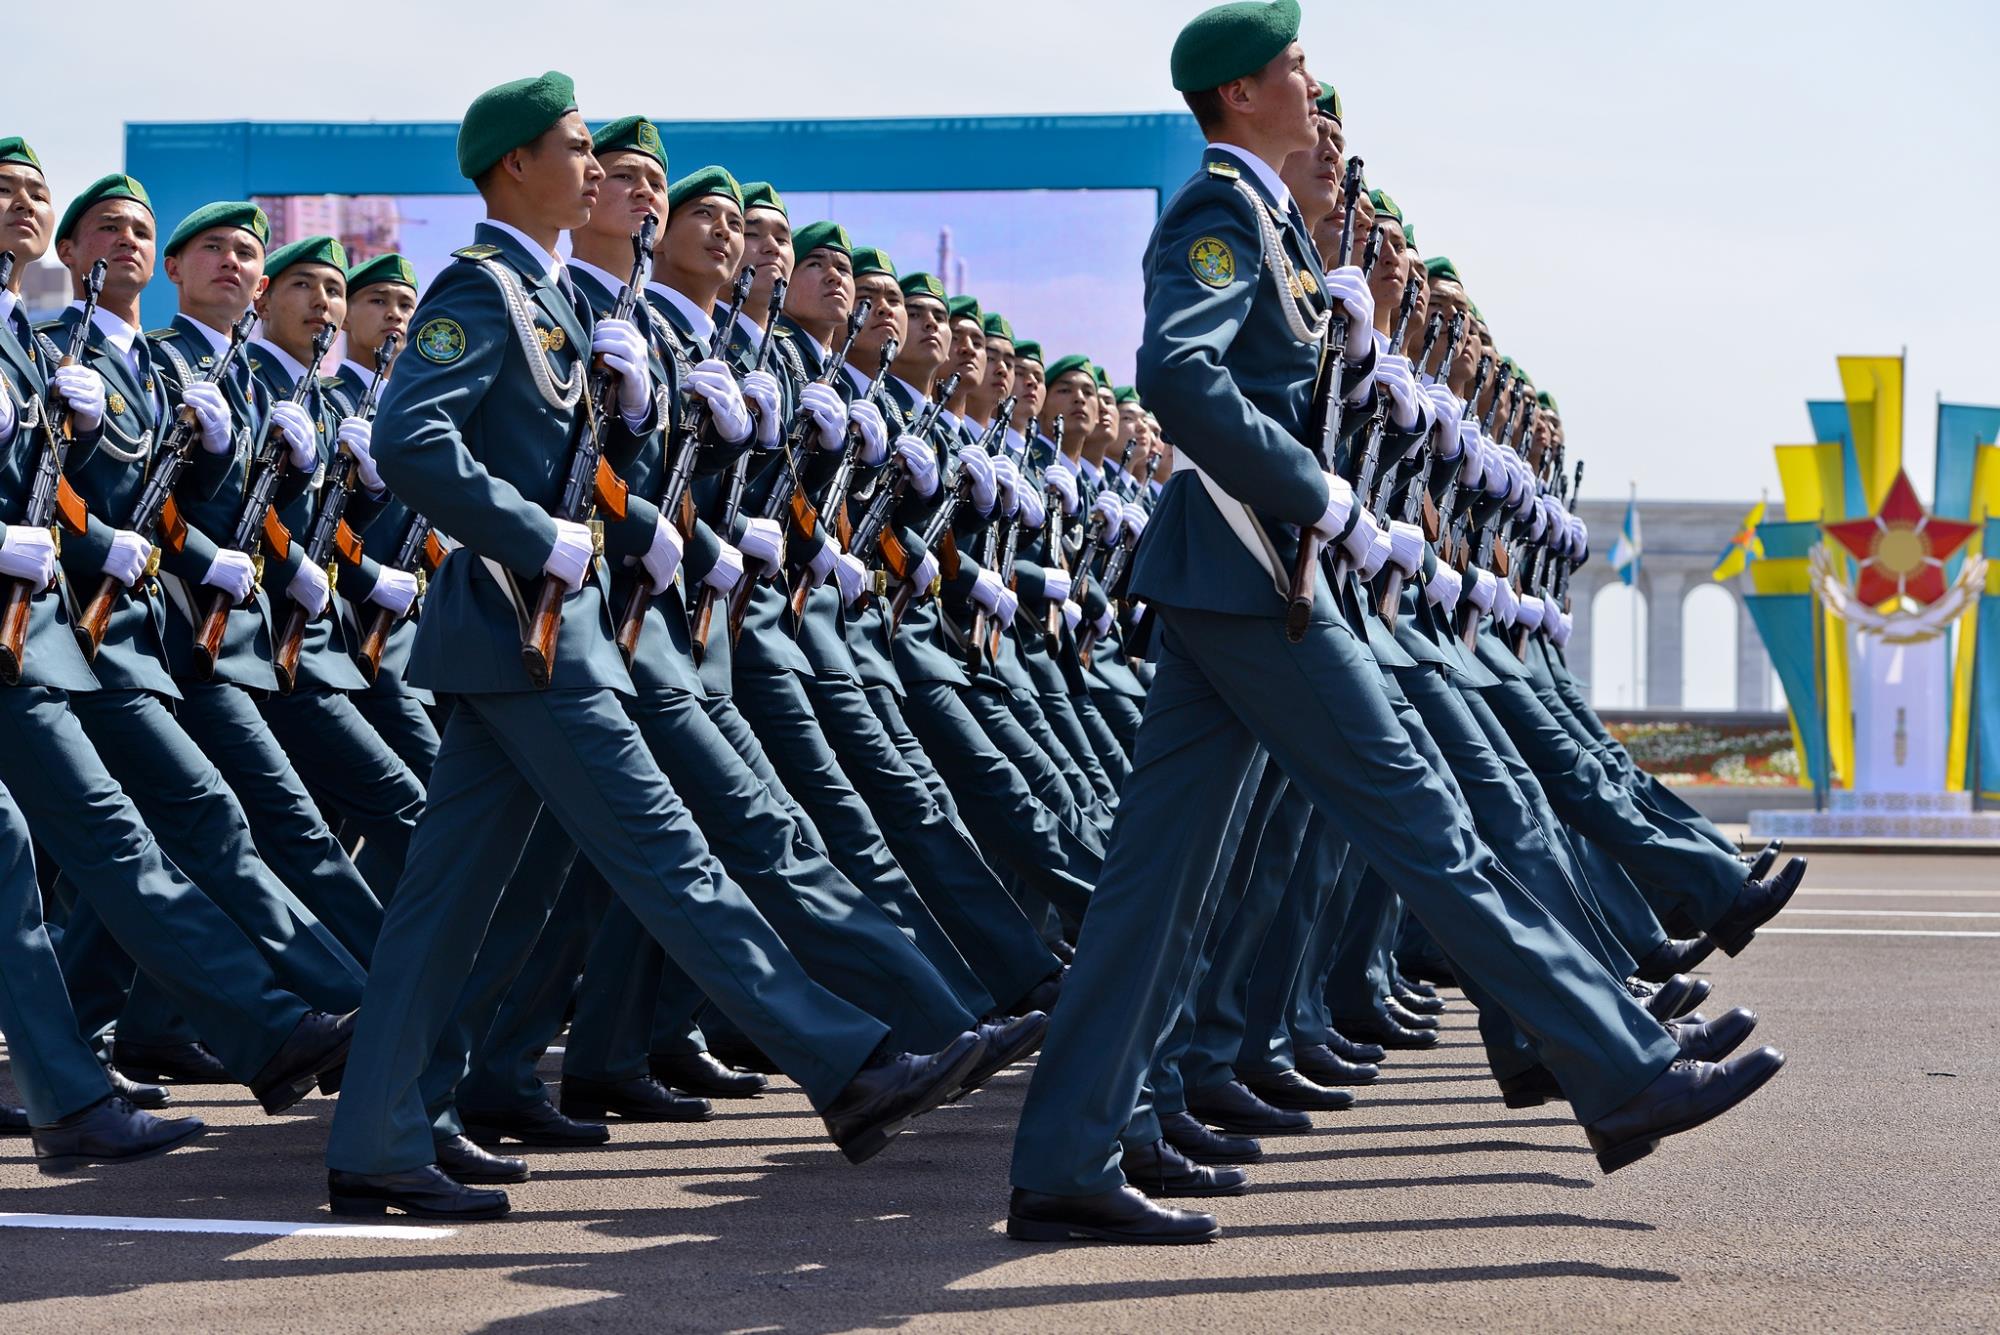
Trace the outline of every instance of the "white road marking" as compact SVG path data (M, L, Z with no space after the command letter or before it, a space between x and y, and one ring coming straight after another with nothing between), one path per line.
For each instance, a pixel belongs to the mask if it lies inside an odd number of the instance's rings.
M2000 938L2000 931L1948 931L1842 928L1786 928L1764 927L1759 929L1760 934L1867 936L1894 937Z
M386 1240L444 1239L455 1235L455 1228L395 1225L305 1224L244 1220L129 1217L0 1212L0 1227L71 1230L232 1234L286 1237L302 1236Z
M1964 918L1992 919L2000 917L2000 912L1982 911L1910 910L1878 909L1842 909L1786 908L1785 913L1793 916L1800 915L1866 917Z

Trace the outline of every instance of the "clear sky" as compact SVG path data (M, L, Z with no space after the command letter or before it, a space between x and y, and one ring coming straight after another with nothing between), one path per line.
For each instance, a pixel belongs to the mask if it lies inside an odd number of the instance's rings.
M1452 255L1501 342L1561 401L1573 448L1591 458L1590 491L1720 499L1777 490L1769 446L1808 438L1803 399L1836 395L1835 354L1908 352L1912 476L1929 496L1932 397L2000 403L2000 6L1968 0L1750 0L1727 6L1646 6L1590 0L1374 5L1307 0L1303 39L1314 70L1342 90L1349 144L1412 216L1424 251ZM1177 26L1202 6L1177 0L1015 0L1003 5L893 0L843 7L789 0L694 5L626 0L315 6L311 17L101 0L83 10L20 4L10 15L2 133L24 133L47 162L58 197L120 163L126 119L454 119L482 87L553 65L577 77L586 113L735 118L1177 110L1166 60Z

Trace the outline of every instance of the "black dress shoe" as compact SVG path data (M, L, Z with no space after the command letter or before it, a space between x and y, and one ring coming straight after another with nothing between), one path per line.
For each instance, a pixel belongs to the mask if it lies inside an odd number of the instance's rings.
M1406 1027L1382 1013L1373 1016L1350 1019L1344 1018L1337 1020L1336 1024L1341 1033L1355 1039L1374 1044L1381 1048L1399 1050L1416 1050L1434 1047L1441 1038L1436 1028L1420 1029Z
M135 1107L143 1110L154 1111L165 1108L171 1101L170 1092L162 1086L137 1082L127 1077L114 1066L106 1066L105 1070L113 1093L129 1102Z
M526 1160L491 1154L460 1134L435 1143L436 1166L452 1179L463 1184L523 1183L530 1177Z
M1805 858L1792 857L1776 875L1766 880L1748 880L1724 917L1709 927L1708 936L1727 954L1734 957L1747 947L1757 929L1779 913L1787 904L1802 881L1807 866Z
M1707 980L1677 975L1653 987L1649 995L1640 998L1645 1010L1663 1023L1683 1016L1697 1008L1712 992L1712 984Z
M1335 1055L1348 1062L1358 1064L1378 1064L1386 1058L1386 1049L1378 1043L1359 1041L1335 1029L1331 1034L1326 1045Z
M1713 1020L1703 1020L1696 1015L1668 1023L1666 1027L1679 1044L1683 1058L1706 1062L1719 1062L1740 1046L1752 1034L1757 1022L1757 1015L1747 1008L1737 1007Z
M1413 993L1421 997L1436 998L1438 994L1435 987L1431 984L1411 977L1401 971L1400 966L1391 976L1392 986L1399 992Z
M345 1062L319 1074L316 1083L319 1093L328 1097L338 1096L343 1084L345 1071Z
M860 1164L880 1152L912 1119L936 1107L963 1085L966 1077L986 1054L986 1043L976 1031L966 1031L940 1052L924 1055L898 1053L871 1059L821 1113L832 1139L851 1163Z
M1241 1081L1243 1085L1264 1102L1281 1110L1306 1112L1317 1111L1341 1111L1353 1106L1356 1097L1347 1090L1319 1085L1295 1069Z
M32 1129L26 1109L11 1105L0 1104L0 1135L28 1135Z
M708 1047L711 1054L727 1067L770 1075L783 1073L781 1067L759 1047L745 1039L733 1037L710 1040Z
M31 1133L37 1168L45 1175L59 1175L90 1164L121 1164L158 1157L190 1142L204 1134L206 1126L199 1118L160 1119L138 1109L119 1096L111 1095L50 1125L33 1128Z
M768 1086L768 1077L758 1072L733 1070L706 1051L688 1053L650 1054L648 1060L651 1076L660 1084L700 1096L737 1099L758 1097Z
M1426 995L1396 987L1392 989L1392 998L1398 1006L1416 1015L1433 1017L1446 1012L1447 1004L1434 994Z
M1182 1244L1208 1242L1220 1236L1220 1229L1213 1215L1159 1206L1130 1186L1088 1196L1055 1196L1016 1188L1011 1195L1007 1232L1011 1238L1028 1241L1055 1242L1094 1240L1138 1244Z
M1164 1139L1185 1157L1197 1163L1219 1164L1257 1163L1262 1157L1261 1145L1254 1138L1224 1134L1213 1130L1185 1111L1159 1114Z
M1165 1140L1157 1140L1146 1146L1123 1150L1121 1168L1129 1184L1152 1198L1203 1197L1242 1195L1249 1177L1241 1168L1207 1166L1192 1162Z
M612 1116L631 1122L698 1122L713 1119L713 1107L709 1100L676 1093L649 1076L636 1076L618 1081L600 1081L568 1076L561 1082L560 1107L565 1117L600 1122Z
M1037 1010L1047 1014L1052 1014L1068 970L1066 965L1057 969L1031 989L1019 1000L1007 1010L1008 1014L1019 1016Z
M1749 863L1748 878L1752 880L1762 880L1769 875L1777 857L1784 847L1784 839L1771 839L1764 848Z
M1408 1030L1423 1031L1433 1031L1439 1028L1439 1022L1434 1016L1418 1014L1405 1008L1395 997L1391 996L1383 999L1383 1009L1388 1019Z
M113 1064L133 1080L147 1083L234 1084L234 1079L216 1056L200 1043L150 1045L114 1040L112 1047Z
M1662 983L1675 975L1689 972L1702 963L1716 948L1715 942L1704 933L1691 938L1670 939L1658 947L1637 964L1637 978L1650 983Z
M1187 1091L1188 1112L1205 1123L1225 1131L1254 1136L1303 1134L1312 1130L1311 1118L1303 1112L1283 1110L1265 1103L1240 1082L1232 1081L1207 1089Z
M472 1188L456 1181L435 1165L392 1174L363 1174L333 1170L327 1175L331 1212L338 1216L381 1216L394 1209L415 1218L463 1221L491 1220L505 1216L510 1208L506 1192Z
M1540 1106L1550 1101L1563 1101L1566 1096L1552 1074L1545 1066L1538 1063L1524 1071L1510 1076L1497 1078L1506 1108L1517 1109Z
M1776 1074L1786 1060L1779 1050L1767 1046L1725 1063L1678 1060L1636 1096L1586 1127L1587 1136L1603 1171L1608 1174L1641 1159L1654 1150L1662 1138L1695 1128L1742 1102Z
M978 1088L995 1074L1036 1051L1045 1037L1049 1022L1047 1014L1033 1010L1026 1015L1001 1022L979 1024L976 1031L986 1044L986 1052L967 1075L963 1088L954 1095L952 1101Z
M608 1126L600 1122L576 1120L563 1115L544 1098L526 1107L504 1110L459 1110L466 1137L479 1144L492 1145L508 1140L539 1147L589 1147L606 1144L610 1138Z
M1298 1071L1320 1085L1364 1085L1372 1083L1379 1077L1380 1067L1371 1062L1354 1062L1346 1060L1326 1045L1313 1044L1296 1047L1293 1060Z
M286 1111L312 1091L320 1074L344 1065L353 1034L356 1011L337 1016L315 1011L306 1014L274 1055L251 1082L250 1088L267 1114L276 1115Z

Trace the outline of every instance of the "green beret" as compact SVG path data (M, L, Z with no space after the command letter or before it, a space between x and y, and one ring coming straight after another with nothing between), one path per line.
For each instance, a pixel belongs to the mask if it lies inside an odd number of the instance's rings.
M1093 369L1087 357L1080 354L1070 354L1059 359L1054 363L1046 367L1045 381L1052 386L1066 374L1079 371L1089 374Z
M873 247L852 247L851 253L854 275L857 279L868 274L882 274L894 279L898 276L892 260L883 250Z
M1536 397L1541 407L1551 413L1560 415L1556 402L1552 395L1545 391L1540 391Z
M1118 404L1137 403L1140 397L1135 387L1131 386L1119 386L1114 389L1115 400Z
M1471 313L1475 321L1482 324L1486 323L1483 316L1475 302L1468 299L1468 305Z
M251 201L216 201L195 209L175 227L162 253L165 257L173 257L190 241L202 233L215 228L233 228L245 231L257 240L261 248L268 247L271 229L268 217L261 208Z
M457 138L457 158L462 177L476 180L509 152L533 141L576 107L574 84L568 75L550 70L540 77L515 80L487 90L476 98L465 113Z
M84 189L70 204L61 217L53 239L58 241L65 239L87 211L98 203L121 198L131 198L151 212L152 208L149 197L141 184L135 178L119 173L112 173L99 178Z
M1028 361L1041 365L1044 361L1044 355L1042 347L1037 341L1029 340L1019 340L1014 343L1017 362Z
M1091 367L1094 379L1098 386L1103 389L1111 389L1110 377L1102 366L1093 363Z
M933 275L925 272L917 271L900 279L900 286L906 297L930 297L941 303L948 303L947 294L941 281Z
M947 307L949 318L953 320L968 318L983 326L983 315L976 298L968 295L959 295L947 299Z
M982 319L982 329L989 338L996 337L1014 344L1014 331L1010 323L999 312L984 312Z
M1391 196L1381 189L1370 189L1369 197L1378 218L1392 218L1401 224L1404 215Z
M850 237L842 225L832 221L816 221L806 225L794 233L793 241L795 255L801 260L812 251L818 249L832 250L853 256L854 250Z
M781 197L770 182L749 182L742 186L743 207L746 211L752 208L763 208L777 211L789 219L788 211Z
M346 280L350 295L365 287L380 283L396 283L415 289L419 287L417 275L413 265L402 255L390 252L362 262L347 271Z
M1425 260L1424 264L1428 277L1434 281L1447 281L1462 284L1462 280L1457 272L1453 263L1448 257L1440 255Z
M612 121L601 127L594 136L594 152L600 158L612 152L623 151L637 152L653 158L665 173L668 161L664 146L656 126L644 116L627 116Z
M1319 111L1337 122L1343 120L1340 96L1331 84L1320 82L1319 87L1319 95L1315 102Z
M273 281L288 268L307 263L327 265L341 272L344 280L347 267L345 250L337 238L325 235L304 238L281 247L268 255L265 266L265 276Z
M1518 369L1516 364L1510 356L1501 356L1499 363L1499 368L1510 373L1510 376L1518 375Z
M19 163L33 167L38 171L43 170L40 162L25 140L18 136L0 138L0 164L9 163Z
M711 165L700 168L670 185L668 195L668 205L670 213L691 200L717 194L730 199L740 207L745 203L743 190L731 173L721 166Z
M1216 6L1198 15L1181 30L1172 49L1170 67L1173 87L1180 92L1203 91L1257 72L1277 56L1297 37L1302 17L1298 0L1249 1Z
M1406 247L1414 250L1416 246L1416 236L1413 224L1406 217L1403 221L1403 227Z

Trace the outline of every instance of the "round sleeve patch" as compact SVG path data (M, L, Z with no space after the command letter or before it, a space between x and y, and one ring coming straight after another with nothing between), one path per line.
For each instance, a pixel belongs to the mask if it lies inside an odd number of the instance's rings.
M428 321L418 329L413 341L420 355L435 363L450 364L464 355L468 343L462 326L453 319L439 317Z
M1210 287L1221 288L1231 284L1235 275L1235 263L1232 250L1225 242L1212 236L1203 236L1195 242L1189 252L1190 267L1197 279Z

